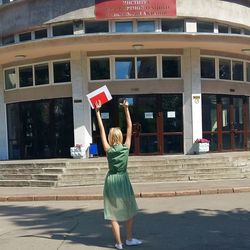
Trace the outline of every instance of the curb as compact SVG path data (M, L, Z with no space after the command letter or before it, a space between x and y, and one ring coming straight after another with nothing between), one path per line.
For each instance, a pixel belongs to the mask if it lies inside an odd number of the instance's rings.
M173 197L186 196L203 195L216 194L220 194L239 193L250 192L250 187L237 187L233 188L210 188L206 189L186 190L177 191L155 192L142 192L135 194L136 198L150 198ZM92 195L18 195L0 196L0 202L17 202L38 201L72 201L95 200L103 200L103 196L99 194L94 194Z

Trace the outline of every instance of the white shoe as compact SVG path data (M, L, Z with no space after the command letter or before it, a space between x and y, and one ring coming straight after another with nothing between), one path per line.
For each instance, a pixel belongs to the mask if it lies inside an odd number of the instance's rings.
M122 244L120 244L116 243L115 246L116 249L123 249L123 248Z
M134 238L130 240L126 240L126 245L129 246L134 246L142 244L142 241L141 241L137 239Z

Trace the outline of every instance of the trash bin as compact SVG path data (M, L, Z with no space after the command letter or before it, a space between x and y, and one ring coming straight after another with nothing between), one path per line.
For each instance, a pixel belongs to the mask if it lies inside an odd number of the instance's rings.
M89 155L90 159L92 157L98 156L98 151L97 144L95 143L91 143L89 147Z

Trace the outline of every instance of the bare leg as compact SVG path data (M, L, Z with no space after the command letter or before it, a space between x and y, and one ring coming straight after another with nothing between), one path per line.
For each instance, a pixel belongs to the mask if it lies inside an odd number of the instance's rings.
M127 240L131 240L132 238L132 230L133 222L133 218L130 219L126 221L126 226Z
M120 236L120 227L118 222L114 220L111 220L112 229L116 242L116 243L121 244L122 244Z

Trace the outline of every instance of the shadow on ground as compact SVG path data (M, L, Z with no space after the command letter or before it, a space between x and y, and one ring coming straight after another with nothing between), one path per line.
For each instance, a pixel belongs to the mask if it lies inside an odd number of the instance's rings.
M151 213L141 210L136 217L135 230L138 237L143 239L144 244L136 249L148 249L153 250L158 249L167 250L173 250L177 249L184 250L233 250L250 249L250 239L249 235L250 221L250 212L242 209L237 209L225 212L226 211L215 210L198 209L175 214L167 212ZM57 249L62 249L66 241L68 245L79 244L96 248L108 248L113 246L113 240L109 223L104 220L102 210L92 210L87 207L83 208L72 209L72 207L63 209L47 206L38 206L39 202L36 206L31 206L23 204L18 205L8 204L0 205L0 217L5 218L14 223L17 228L21 229L21 233L9 236L16 240L23 238L27 239L34 238L54 240L57 245ZM8 232L0 236L0 250L1 248L1 241L8 239ZM126 233L122 227L122 234Z

